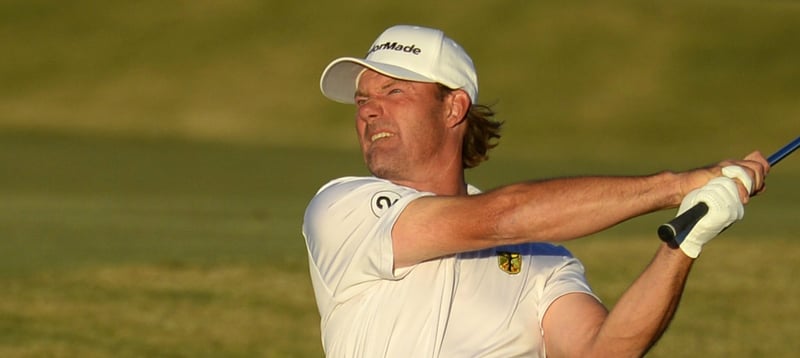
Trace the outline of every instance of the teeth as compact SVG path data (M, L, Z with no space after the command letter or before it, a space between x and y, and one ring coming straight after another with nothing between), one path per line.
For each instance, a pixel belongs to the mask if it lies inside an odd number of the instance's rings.
M382 132L380 133L375 134L370 138L372 142L373 142L379 139L389 137L393 135L391 134L386 132Z

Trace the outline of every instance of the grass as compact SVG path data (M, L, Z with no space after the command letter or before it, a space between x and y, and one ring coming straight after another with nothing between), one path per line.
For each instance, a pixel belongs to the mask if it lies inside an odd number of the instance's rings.
M4 239L0 244L10 249L31 247L36 249L0 263L9 270L35 270L40 263L69 266L86 260L105 263L121 260L159 259L206 263L234 260L260 261L265 260L288 260L282 250L288 248L303 249L302 240L297 240L304 206L324 179L312 175L302 180L309 164L316 166L315 172L326 171L340 175L359 164L338 152L318 153L307 150L143 140L129 140L6 133L0 145L0 152L8 155L0 163L3 172L14 174L1 177L0 227L4 233Z
M1 162L2 172L15 174L2 177L0 185L0 252L5 253L0 265L0 281L4 289L0 296L0 356L313 356L320 353L318 319L310 286L300 228L304 203L321 183L314 177L271 175L275 169L290 170L285 158L320 160L317 173L342 162L340 153L327 154L272 148L163 141L114 140L15 133L2 136L2 153L17 153Z
M60 356L93 357L191 356L196 357L311 356L319 354L317 316L313 309L313 294L308 286L298 284L305 281L304 271L289 273L263 265L216 265L139 264L109 266L38 275L7 285L2 306L0 353L4 356Z
M271 2L241 0L223 2L53 2L13 0L0 4L5 55L0 58L0 288L0 357L254 357L313 357L322 355L317 317L300 229L304 207L317 188L332 177L365 174L352 137L352 108L327 102L317 91L319 73L333 57L357 54L388 24L411 23L442 27L470 51L481 75L481 101L494 104L506 123L505 136L489 162L469 173L469 181L486 189L518 180L584 174L643 174L664 169L685 169L760 149L767 153L799 134L800 58L800 6L790 1L676 1L657 5L633 1L587 2L496 1L408 2L401 4ZM745 218L713 243L697 264L675 321L650 356L764 357L793 356L798 349L796 267L800 191L792 189L800 178L800 162L791 157L774 170L767 194L752 201ZM655 213L567 246L585 262L590 282L605 302L611 305L651 257L656 245L655 227L673 213Z

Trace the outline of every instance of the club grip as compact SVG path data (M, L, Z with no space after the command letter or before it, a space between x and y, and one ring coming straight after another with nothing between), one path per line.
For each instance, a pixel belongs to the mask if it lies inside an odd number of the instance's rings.
M687 234L708 211L708 207L706 203L700 202L671 221L659 226L658 231L659 238L670 245L679 246ZM800 147L800 137L797 138L785 145L767 158L769 165L773 166Z
M672 245L678 246L681 244L677 240L678 237L683 238L695 225L708 212L709 208L707 204L703 202L699 202L691 208L667 223L660 225L658 229L658 234L661 240Z

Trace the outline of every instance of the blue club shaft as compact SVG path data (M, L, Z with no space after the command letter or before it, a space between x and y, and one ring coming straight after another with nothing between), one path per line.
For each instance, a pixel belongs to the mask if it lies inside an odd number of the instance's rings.
M800 136L799 136L791 142L786 145L778 150L767 158L768 163L773 166L779 162L794 151L800 146Z

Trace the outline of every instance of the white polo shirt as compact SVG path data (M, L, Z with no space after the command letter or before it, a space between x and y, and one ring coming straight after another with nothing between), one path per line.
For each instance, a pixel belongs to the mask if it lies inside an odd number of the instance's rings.
M329 182L319 190L308 206L304 217L303 232L308 250L310 273L320 315L323 347L328 357L476 357L545 356L541 324L545 311L555 299L567 293L582 292L595 297L585 279L583 266L563 247L539 243L499 247L444 257L394 271L391 230L403 209L414 199L435 194L422 192L373 177L346 177ZM470 187L470 194L478 194L477 189Z

